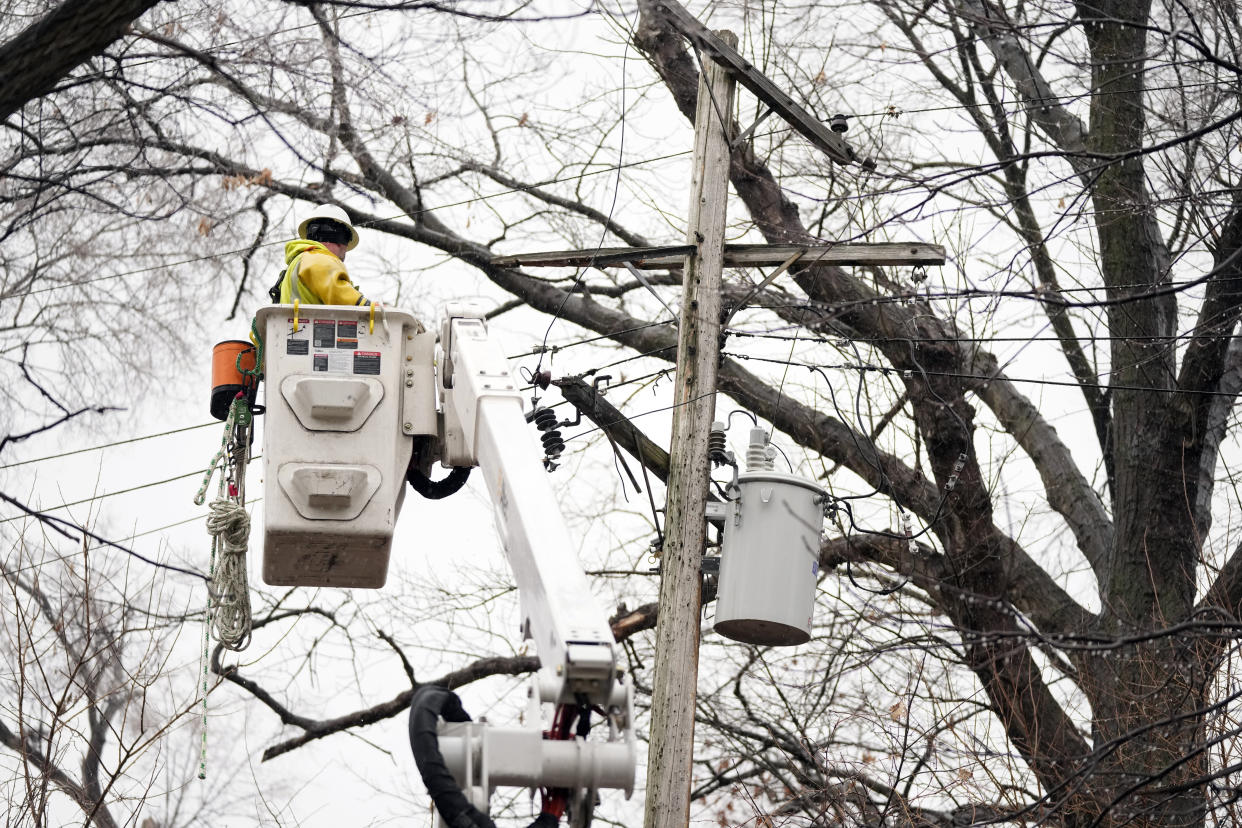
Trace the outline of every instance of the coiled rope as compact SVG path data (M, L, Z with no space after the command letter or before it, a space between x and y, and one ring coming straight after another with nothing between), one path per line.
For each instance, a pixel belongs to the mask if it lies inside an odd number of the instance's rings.
M244 396L240 394L231 404L225 423L220 448L213 458L194 499L195 505L203 505L213 475L220 470L217 496L208 507L207 528L212 538L210 574L200 667L201 679L201 710L199 779L206 779L207 737L207 706L210 633L214 632L216 640L225 648L237 651L245 649L251 640L252 620L246 566L250 519L244 508L245 494L244 487L253 412Z
M227 649L244 650L249 643L251 631L251 612L246 567L246 556L250 525L250 519L242 504L228 499L217 499L211 503L206 527L213 538L212 591L214 595L212 618L212 624L216 639Z
M253 413L244 397L240 395L232 403L225 421L221 447L213 458L194 501L198 506L204 502L211 479L217 470L221 471L216 499L209 506L207 529L212 538L212 548L208 605L208 616L217 641L230 650L244 650L250 640L251 616L246 566L250 521L244 507L245 468L248 462L249 428L253 420Z

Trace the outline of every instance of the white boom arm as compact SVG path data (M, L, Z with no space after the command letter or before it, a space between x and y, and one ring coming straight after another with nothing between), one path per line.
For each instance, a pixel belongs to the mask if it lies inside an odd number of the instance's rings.
M524 415L522 401L502 351L488 336L483 320L469 306L451 305L441 331L442 357L439 374L444 397L446 444L458 443L453 465L479 465L495 507L500 538L515 575L524 621L524 631L532 638L541 661L539 695L542 702L573 703L581 698L604 707L615 701L612 691L616 683L615 642L605 615L595 601L566 530L548 476L541 463L543 452Z
M443 414L442 442L445 465L480 467L495 508L498 531L517 583L525 633L533 640L541 663L531 700L559 705L591 705L608 712L608 742L547 741L537 731L503 730L475 723L441 726L441 747L447 766L479 807L484 804L492 786L502 784L575 789L578 824L588 824L596 788L620 788L632 792L636 764L631 685L621 679L616 662L616 645L605 613L595 600L567 532L542 459L545 454L523 412L523 404L505 356L488 335L481 310L462 302L447 306L441 326L437 378Z

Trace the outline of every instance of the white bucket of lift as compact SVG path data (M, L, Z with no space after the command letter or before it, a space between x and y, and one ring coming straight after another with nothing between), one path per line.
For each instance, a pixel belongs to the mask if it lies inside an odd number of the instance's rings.
M814 606L825 493L821 487L796 476L773 471L751 471L738 478L739 496L728 504L725 521L714 629L727 638L750 644L776 646L801 644L809 640Z
M265 511L263 577L269 585L379 588L385 583L395 522L401 505L414 434L436 434L435 390L431 364L434 336L422 333L414 317L401 310L343 306L274 306L259 310L258 323L265 340L266 412L264 426Z

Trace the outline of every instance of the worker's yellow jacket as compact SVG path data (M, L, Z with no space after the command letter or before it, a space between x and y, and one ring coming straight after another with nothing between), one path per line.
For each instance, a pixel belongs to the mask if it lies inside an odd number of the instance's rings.
M369 301L353 286L343 262L320 243L304 239L297 239L287 243L285 248L286 274L281 284L280 299L281 304L292 304L295 299L304 304L338 305L370 305Z

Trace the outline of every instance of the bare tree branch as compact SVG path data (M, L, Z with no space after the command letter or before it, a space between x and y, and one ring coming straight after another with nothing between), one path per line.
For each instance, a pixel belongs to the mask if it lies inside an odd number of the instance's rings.
M63 0L51 11L0 47L0 121L5 121L27 103L52 91L59 80L87 59L101 52L126 33L133 21L161 0Z

